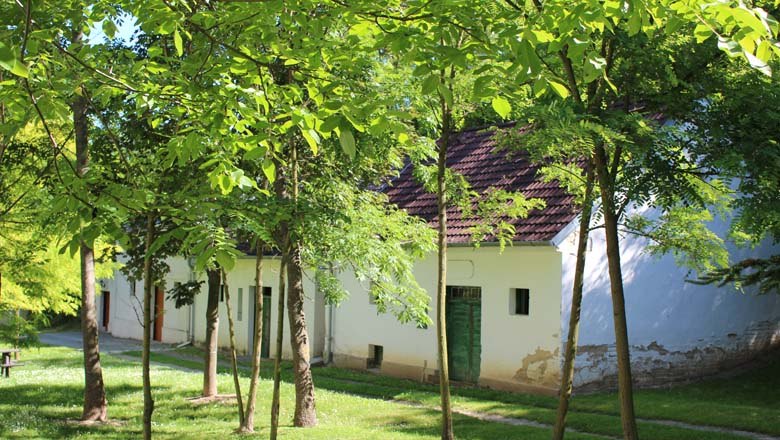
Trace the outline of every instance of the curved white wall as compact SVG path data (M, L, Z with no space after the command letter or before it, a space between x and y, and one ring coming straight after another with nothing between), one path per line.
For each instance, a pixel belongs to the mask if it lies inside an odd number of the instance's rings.
M697 378L749 361L758 353L780 344L780 294L758 296L748 289L743 293L728 285L718 289L715 285L701 286L684 281L696 275L677 265L672 256L655 257L644 253L645 239L623 236L621 253L627 316L635 382L640 385L652 385ZM616 364L611 300L606 262L604 234L601 229L591 233L591 246L587 258L578 355L576 361L575 385L582 389L611 387L615 386ZM571 305L571 293L575 259L576 230L560 247L564 257L561 324L562 344L565 344ZM766 256L780 251L766 244L754 250L741 250L734 253L731 260L737 261L750 256ZM713 226L717 233L725 233L726 225L721 221Z

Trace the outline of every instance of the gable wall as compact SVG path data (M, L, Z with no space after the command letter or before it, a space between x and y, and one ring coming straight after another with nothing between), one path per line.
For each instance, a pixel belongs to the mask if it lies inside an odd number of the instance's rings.
M519 390L529 390L553 393L559 379L560 284L561 256L552 246L521 246L507 247L502 255L497 247L484 246L478 249L467 247L449 247L448 285L482 287L481 320L481 340L482 348L479 384L492 387ZM417 328L415 324L399 324L393 315L377 315L376 306L368 303L368 282L359 282L350 272L339 276L351 297L334 310L333 338L333 357L337 365L364 369L370 356L369 345L383 346L382 373L426 381L435 381L437 372L436 330L435 323L426 329ZM429 316L435 319L436 255L432 254L415 265L415 274L420 285L428 291L431 298ZM527 288L531 289L530 316L510 315L510 294L512 288Z
M749 288L743 294L730 286L719 288L714 285L700 286L684 281L697 275L677 265L672 256L655 257L644 253L645 240L633 236L623 237L621 255L634 382L640 386L664 385L672 381L687 381L714 374L750 361L763 352L780 345L780 295L755 296ZM611 301L603 229L591 233L591 243L587 258L578 353L575 365L575 388L580 391L615 388L617 371ZM576 230L560 247L563 257L563 277L561 327L561 347L565 346L571 307L571 295L576 249ZM751 257L767 256L780 250L765 244L753 250L740 250L733 254L732 262ZM713 230L724 237L727 230L726 222L720 221L712 225Z
M109 333L121 338L142 339L143 332L138 316L143 312L140 303L143 299L143 282L136 283L136 298L132 293L131 285L118 270L112 280L104 280L106 290L111 291ZM192 339L191 330L194 329L194 341L198 346L205 343L205 315L207 300L206 274L201 274L196 278L204 282L193 306L176 309L173 302L166 299L162 334L164 343L181 343ZM240 354L246 354L250 348L250 286L255 285L254 257L238 259L235 267L228 275L235 328L236 347ZM321 356L324 348L324 307L321 295L316 294L312 274L306 273L304 277L304 288L306 299L304 306L309 334L312 357ZM272 288L271 329L263 329L271 333L270 353L273 357L276 335L279 259L266 257L264 261L263 284ZM192 275L185 259L178 257L167 260L171 270L166 279L166 291L177 282L187 282ZM219 346L223 349L229 348L229 334L226 303L219 302ZM283 357L291 358L288 321L285 311ZM243 288L242 321L238 321L238 288Z

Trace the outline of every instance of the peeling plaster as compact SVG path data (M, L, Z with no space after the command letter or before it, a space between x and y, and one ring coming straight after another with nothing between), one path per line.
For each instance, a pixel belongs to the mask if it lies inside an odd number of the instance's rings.
M560 380L559 355L559 349L552 351L547 350L537 347L536 351L522 359L521 363L522 367L518 369L513 377L516 380L526 383L544 386L557 386Z
M631 345L631 353L632 375L636 386L641 387L665 386L671 383L688 382L715 375L748 363L764 352L780 348L780 323L769 321L755 322L741 334L730 333L710 339L709 343L705 345L698 342L669 347L654 341L646 345ZM617 358L614 344L605 345L588 345L580 347L575 365L575 386L578 392L584 392L617 388Z

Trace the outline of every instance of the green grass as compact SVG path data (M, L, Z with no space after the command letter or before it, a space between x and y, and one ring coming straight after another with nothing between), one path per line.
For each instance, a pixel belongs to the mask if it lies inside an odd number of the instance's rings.
M686 386L667 391L655 390L636 392L639 417L665 419L774 434L780 429L780 406L771 401L778 384L771 382L775 376L772 372L780 372L780 363L774 362L764 368L738 378ZM361 372L329 367L313 369L317 388L388 400L401 400L420 404L433 408L439 404L438 386ZM554 423L557 400L549 397L501 392L482 388L454 388L453 393L454 408L525 419L550 424ZM616 395L612 394L598 394L586 396L575 396L567 425L579 431L612 436L621 436L621 427ZM730 439L745 438L730 434L698 431L639 421L639 428L643 438L663 440L708 439ZM190 350L186 352L154 353L153 360L195 369L201 369L200 353ZM725 408L720 405L709 406L709 402L726 401L733 396L740 398L731 400L728 418L721 417ZM271 376L271 362L265 362L261 371L262 378ZM289 364L284 363L283 380L292 381ZM703 396L695 391L699 389L708 389L711 395ZM749 387L748 391L738 394L733 390ZM244 373L248 373L248 365L244 363ZM756 418L756 412L763 414L763 418ZM190 360L181 357L196 355ZM221 371L228 372L228 368L222 367ZM764 397L756 397L757 392ZM129 353L137 356L141 353Z
M130 439L139 438L141 431L142 389L139 363L111 356L102 356L111 419L118 421L120 426L82 427L66 423L65 420L79 418L81 410L83 378L81 353L71 349L46 347L39 350L29 350L24 353L26 366L14 369L10 379L0 380L0 439L33 438L71 438ZM290 427L295 392L291 384L282 385L281 439L435 439L439 437L439 416L436 411L338 392L321 387L317 391L317 407L320 424L317 428L304 430ZM217 403L194 407L186 398L198 396L202 385L202 375L154 365L152 379L157 406L154 415L155 438L175 438L208 439L225 437L237 427L235 405ZM458 415L455 420L460 439L493 439L504 438L545 439L549 437L548 430L486 422ZM258 436L266 437L272 384L264 379L258 389ZM220 393L232 393L232 381L229 375L221 373L218 378ZM571 437L583 440L595 438L586 434ZM244 379L242 385L248 388L248 380Z
M25 351L26 366L14 369L10 380L0 379L0 438L135 438L140 434L142 401L139 361L109 356L102 357L111 418L122 422L121 426L79 427L61 422L80 416L83 378L80 352L60 347ZM281 438L298 439L438 439L439 414L435 409L439 402L437 386L361 372L329 367L314 368L319 426L309 430L290 428L294 398L290 365L283 362L282 422ZM639 391L635 396L639 417L667 419L775 434L780 433L780 406L774 399L779 383L780 362L772 362L766 367L734 379L713 381L666 390ZM201 374L154 364L152 380L157 407L155 414L155 432L159 438L208 438L225 436L237 427L235 405L213 404L195 407L185 399L199 395L202 384ZM453 402L456 409L527 419L549 424L553 422L557 403L555 398L501 392L479 388L454 388ZM621 429L616 397L612 393L574 397L568 426L585 433L620 437ZM549 439L549 429L512 426L456 415L455 428L458 438L471 439L517 438L522 439ZM639 426L641 438L658 440L745 439L731 434L698 431L640 421ZM271 362L263 362L258 402L258 430L260 436L267 436L271 388ZM188 348L174 352L152 353L153 362L197 370L202 368L201 351ZM222 366L219 377L220 393L233 393L229 368ZM248 389L249 367L242 364L242 390ZM577 439L597 438L586 434L569 434L566 438ZM419 408L390 401L399 400L423 405ZM127 352L128 356L141 357L139 352Z

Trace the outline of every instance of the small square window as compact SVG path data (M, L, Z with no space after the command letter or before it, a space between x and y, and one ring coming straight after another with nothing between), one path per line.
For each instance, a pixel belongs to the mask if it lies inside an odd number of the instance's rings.
M530 290L525 288L517 288L512 290L512 305L511 309L513 314L518 315L529 315L530 309Z

